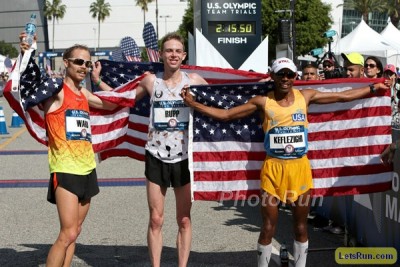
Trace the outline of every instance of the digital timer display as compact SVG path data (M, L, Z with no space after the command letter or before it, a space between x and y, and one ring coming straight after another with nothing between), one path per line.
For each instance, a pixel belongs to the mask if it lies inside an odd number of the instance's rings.
M229 64L232 68L239 69L252 54L262 41L261 12L261 0L193 0L194 4L194 14L198 14L198 10L200 10L200 15L194 15L194 26Z
M252 35L256 34L256 29L255 22L253 21L243 21L239 22L225 21L209 21L208 24L208 33L211 34L229 34Z

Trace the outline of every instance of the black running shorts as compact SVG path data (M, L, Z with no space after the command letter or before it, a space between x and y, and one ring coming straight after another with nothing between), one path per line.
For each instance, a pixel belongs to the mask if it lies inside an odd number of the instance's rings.
M180 187L190 183L190 174L188 166L188 159L175 163L165 163L152 155L146 149L145 162L145 175L148 180L163 187Z
M51 173L50 178L48 190L47 200L52 203L56 205L55 192L58 186L60 186L70 192L74 194L78 197L79 202L86 200L88 200L99 193L99 187L98 187L96 170L94 168L93 171L87 175L78 175L66 173Z

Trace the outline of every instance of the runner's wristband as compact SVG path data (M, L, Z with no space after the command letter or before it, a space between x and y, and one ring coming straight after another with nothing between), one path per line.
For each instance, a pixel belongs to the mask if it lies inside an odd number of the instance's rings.
M101 84L102 80L100 79L99 78L98 82L95 83L95 84L97 87Z

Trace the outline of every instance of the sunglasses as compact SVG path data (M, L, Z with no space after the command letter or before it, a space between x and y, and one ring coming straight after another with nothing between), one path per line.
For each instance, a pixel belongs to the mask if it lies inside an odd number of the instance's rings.
M374 68L377 66L374 64L365 64L364 67L366 68L370 67L368 68Z
M286 76L287 78L291 79L295 78L296 74L295 72L289 71L280 71L274 74L276 75L276 76L280 78L282 78Z
M329 68L333 66L334 65L325 64L324 63L323 68Z
M84 64L86 68L91 68L92 66L92 62L90 61L86 61L82 59L76 58L68 58L68 61L70 61L75 65L83 66L82 65Z

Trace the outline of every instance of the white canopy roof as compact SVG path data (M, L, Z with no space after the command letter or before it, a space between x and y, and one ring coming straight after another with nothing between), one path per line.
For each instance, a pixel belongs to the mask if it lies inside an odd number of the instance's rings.
M385 28L380 34L382 36L387 40L389 41L390 45L400 48L400 31L392 24L390 20L389 19L388 24ZM400 50L399 48L398 50Z
M366 24L364 20L361 19L361 21L357 27L353 31L343 38L338 41L334 50L335 54L339 55L342 53L346 53L357 52L365 56L369 56L372 55L381 58L384 65L388 63L395 64L397 67L400 63L400 46L388 40L380 34L375 31Z

